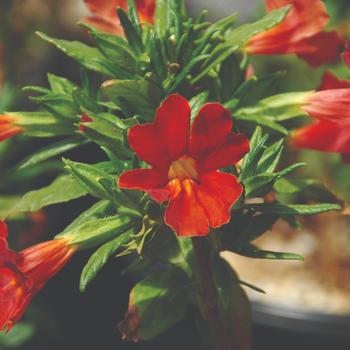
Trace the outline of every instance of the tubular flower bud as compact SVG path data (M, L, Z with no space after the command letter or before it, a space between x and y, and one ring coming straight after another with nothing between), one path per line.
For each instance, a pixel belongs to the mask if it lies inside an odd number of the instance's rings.
M17 120L18 122L19 117L10 116L6 115L0 115L0 142L12 137L23 132L23 129L19 126L16 125Z
M21 318L32 298L36 295L49 279L59 272L70 259L77 249L77 246L71 246L67 240L59 239L45 242L23 250L17 253L8 248L7 239L7 227L5 223L0 220L0 330L9 331L14 324Z
M350 112L348 107L350 103L350 81L344 80L340 80L330 73L325 73L321 86L319 91L310 96L303 108L311 117L315 118L315 122L294 132L292 139L292 143L295 147L300 148L312 149L327 152L332 152L341 154L344 160L348 162L350 158Z

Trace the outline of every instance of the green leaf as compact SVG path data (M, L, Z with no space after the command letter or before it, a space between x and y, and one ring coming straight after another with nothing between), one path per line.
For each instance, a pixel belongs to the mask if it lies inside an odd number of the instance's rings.
M291 93L279 94L264 99L254 106L239 109L234 113L238 120L267 120L273 122L280 122L299 117L307 116L307 113L302 110L301 107L313 92L295 92Z
M168 0L157 0L156 3L155 25L155 30L159 37L164 37L167 35L168 31L170 28L171 21L170 20L170 1Z
M268 139L268 135L261 136L261 129L257 129L253 137L254 138L251 147L251 151L245 156L243 160L242 169L240 175L240 180L243 181L250 177L255 175L259 160L264 152L266 148L265 144Z
M114 215L116 214L116 211L111 202L107 200L101 200L93 205L88 209L78 216L72 223L68 225L62 233L63 234L72 230L80 226L84 223Z
M222 62L219 73L221 88L221 97L224 102L228 101L233 97L234 93L239 86L244 82L245 77L245 73L240 67L240 63L236 55L232 55Z
M100 219L92 220L85 222L69 231L65 231L54 238L59 239L67 239L71 245L77 245L81 249L88 249L102 244L114 238L124 232L130 229L137 224L134 219L126 215L121 215L119 216L114 216Z
M114 76L114 72L105 56L97 49L89 46L77 41L70 41L59 39L52 38L40 32L36 33L44 40L52 44L67 55L75 60L84 67L88 69L93 71L111 76Z
M22 212L35 212L43 208L53 204L64 203L84 196L88 193L84 188L79 185L77 181L70 176L59 176L54 182L47 186L38 190L32 191L24 195L18 203L12 208L11 213Z
M77 85L69 80L65 78L58 76L55 75L51 73L48 73L47 78L48 76L48 81L51 89L53 93L60 94L64 94L71 95L73 92L77 87Z
M240 255L251 258L260 259L268 259L289 260L298 260L303 261L304 257L300 255L292 253L280 252L276 252L264 250L261 250L253 245L249 244L245 246L240 248L241 249L234 250L234 252Z
M106 147L110 150L120 159L131 159L131 153L129 148L127 148L124 136L125 133L124 130L114 123L107 120L104 120L98 117L98 114L88 114L93 120L93 122L88 122L84 124L84 134L93 141L101 146Z
M233 221L224 229L220 231L224 248L222 250L230 250L234 247L239 247L251 242L258 238L271 228L274 223L279 219L279 215L271 214L259 214L252 216L250 213L242 215L241 216L238 222Z
M254 176L250 177L243 182L245 190L245 194L246 198L263 197L269 193L273 188L274 183L276 182L279 177L279 174L264 173Z
M262 99L273 94L276 90L277 85L282 79L285 75L285 72L277 72L261 78L253 77L243 83L232 97L234 99L240 100L238 105L241 109L246 106L255 105Z
M84 293L88 285L96 276L100 270L104 267L110 257L119 249L121 245L125 244L129 239L130 235L134 233L134 230L128 230L115 238L111 241L105 244L95 251L95 252L89 259L82 272L80 280L80 291Z
M115 185L116 187L116 180L110 175L96 166L82 163L74 162L67 159L64 159L65 168L71 173L77 183L88 192L95 197L102 199L107 199L112 200L112 190Z
M20 196L14 195L9 195L3 196L5 195L0 195L0 220L4 220L8 215L9 212L21 198Z
M134 109L137 114L153 118L155 110L159 105L163 96L163 91L153 83L145 80L111 80L105 82L102 86L103 90L111 100L119 100L126 101L130 107Z
M198 81L207 75L209 71L225 60L247 43L250 38L262 32L272 28L282 22L290 10L290 6L277 9L270 12L261 19L256 22L243 25L226 33L224 43L217 45L206 62L204 63L204 67L200 74L191 82L194 83Z
M85 139L79 136L80 137L74 137L56 142L48 146L41 149L28 157L17 166L18 169L23 169L27 167L35 165L54 157L62 154L69 151L86 144L90 141Z
M88 28L92 37L95 41L99 49L105 56L109 60L121 70L125 72L125 76L119 78L126 79L130 79L135 74L139 71L139 66L137 58L131 49L129 44L122 38L112 34L99 32L100 31L95 30L93 26L87 26L84 22L83 26Z
M266 149L263 154L258 163L257 170L258 173L273 173L275 170L281 158L284 148L283 143L284 145L285 140L281 138L281 140L273 144Z
M55 116L50 113L46 112L37 112L12 112L7 114L19 118L16 124L24 128L24 134L29 136L36 137L45 137L62 136L66 136L71 135L75 133L75 129L74 124L70 121Z
M144 50L144 48L140 34L138 30L134 25L128 16L125 12L120 6L118 9L117 7L117 13L124 31L125 36L127 39L129 43L135 50L136 51L141 54Z
M342 200L336 196L333 192L320 182L316 180L312 179L280 179L275 183L274 188L277 193L284 195L292 195L307 200L311 200L324 202L335 203L342 205L344 204Z
M330 211L334 211L341 210L341 206L336 204L332 204L326 203L310 205L296 204L298 205L280 204L269 204L246 204L245 207L255 211L259 211L264 213L268 213L282 215L300 215L307 216L319 214Z
M189 305L190 299L189 295L191 282L187 277L185 273L178 269L174 268L165 268L150 275L135 286L131 292L130 296L129 309L124 319L119 325L119 330L122 332L125 339L136 341L145 340L151 340L166 331L180 321L184 316Z

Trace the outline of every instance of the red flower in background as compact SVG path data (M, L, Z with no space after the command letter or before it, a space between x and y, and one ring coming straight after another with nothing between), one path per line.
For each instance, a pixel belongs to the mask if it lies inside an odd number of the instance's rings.
M249 141L244 135L233 133L231 113L218 103L208 103L199 112L191 128L190 124L191 112L188 101L180 95L170 95L157 111L154 123L132 127L129 132L129 144L139 158L151 165L151 169L138 169L125 172L119 177L119 187L145 191L157 202L169 202L165 212L165 223L171 227L179 236L187 236L208 235L210 227L217 228L230 221L230 209L242 194L243 188L235 176L216 170L237 163L249 150Z
M89 17L84 18L85 22L92 25L101 31L111 33L118 35L123 35L123 30L116 12L116 10L119 6L125 10L127 9L127 0L84 0L87 7L93 15ZM141 22L153 23L154 16L155 12L155 0L135 0L136 7L137 7Z
M24 130L23 129L15 124L15 122L19 119L17 118L12 116L4 115L0 115L0 142L12 137L22 132Z
M350 68L350 41L349 39L346 43L346 49L344 53L342 55L344 61L349 68Z
M327 152L334 152L342 155L344 161L349 162L350 158L350 81L344 80L340 80L332 74L327 72L324 76L320 89L321 91L316 93L309 99L308 104L302 108L318 121L298 130L293 134L292 143L295 147L301 148L312 149Z
M308 62L312 66L316 66L337 61L339 58L341 48L344 43L337 32L324 32L323 30L330 19L325 6L321 0L265 0L267 12L289 5L293 6L282 23L271 29L255 36L248 42L246 49L249 54L255 55L260 54L271 55L294 54Z
M0 220L0 330L9 331L14 324L20 319L31 300L50 278L56 274L68 261L75 252L77 248L69 245L67 241L63 239L59 239L38 244L17 253L8 249L7 238L7 227L5 223Z

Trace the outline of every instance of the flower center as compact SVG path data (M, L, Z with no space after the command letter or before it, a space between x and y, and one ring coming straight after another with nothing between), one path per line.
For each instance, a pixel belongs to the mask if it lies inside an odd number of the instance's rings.
M184 156L173 162L172 163L169 169L168 176L169 180L172 180L176 178L180 180L189 179L197 180L198 178L198 174L196 162L193 158L186 156Z

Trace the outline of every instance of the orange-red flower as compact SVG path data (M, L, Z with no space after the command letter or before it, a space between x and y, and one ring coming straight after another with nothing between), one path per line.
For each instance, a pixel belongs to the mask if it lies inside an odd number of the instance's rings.
M104 32L112 33L118 35L123 35L123 30L116 12L116 10L119 6L125 10L127 9L127 0L84 0L85 4L93 15L89 17L84 18L85 22L92 25L98 29ZM153 23L154 16L155 12L155 0L136 0L135 2L140 18L141 22Z
M67 241L63 239L59 239L42 243L26 249L18 253L12 251L8 248L7 241L7 227L5 223L0 220L0 330L9 331L13 325L20 319L31 300L50 278L56 274L68 261L77 249L75 246L70 246Z
M119 187L145 191L158 203L168 202L164 220L179 236L187 236L208 235L210 227L216 228L230 221L230 209L242 194L243 189L236 177L228 173L218 171L218 169L237 163L249 150L249 143L245 135L232 133L233 124L230 112L218 103L208 103L199 112L191 128L190 124L191 114L189 103L184 97L175 94L168 97L157 111L154 123L132 127L129 132L129 144L140 159L151 165L151 169L138 169L125 172L119 177Z
M337 32L324 32L323 30L330 19L325 6L321 0L265 0L267 12L289 5L293 6L282 23L271 29L257 35L251 38L246 47L247 52L253 55L262 54L274 55L291 54L295 54L306 61L312 66L318 66L322 64L338 61L341 48L344 43Z
M12 137L22 132L24 130L19 126L15 124L18 119L18 118L12 116L4 115L0 115L0 142Z
M346 43L346 47L345 51L342 55L344 61L349 68L350 68L350 41L349 39Z
M309 98L307 104L302 108L308 113L317 120L314 123L305 127L301 128L294 133L292 139L292 144L296 147L301 148L312 149L327 152L333 152L341 154L346 162L350 160L350 112L349 108L350 102L350 81L344 80L340 80L330 73L325 73L320 89L321 91L317 92Z

